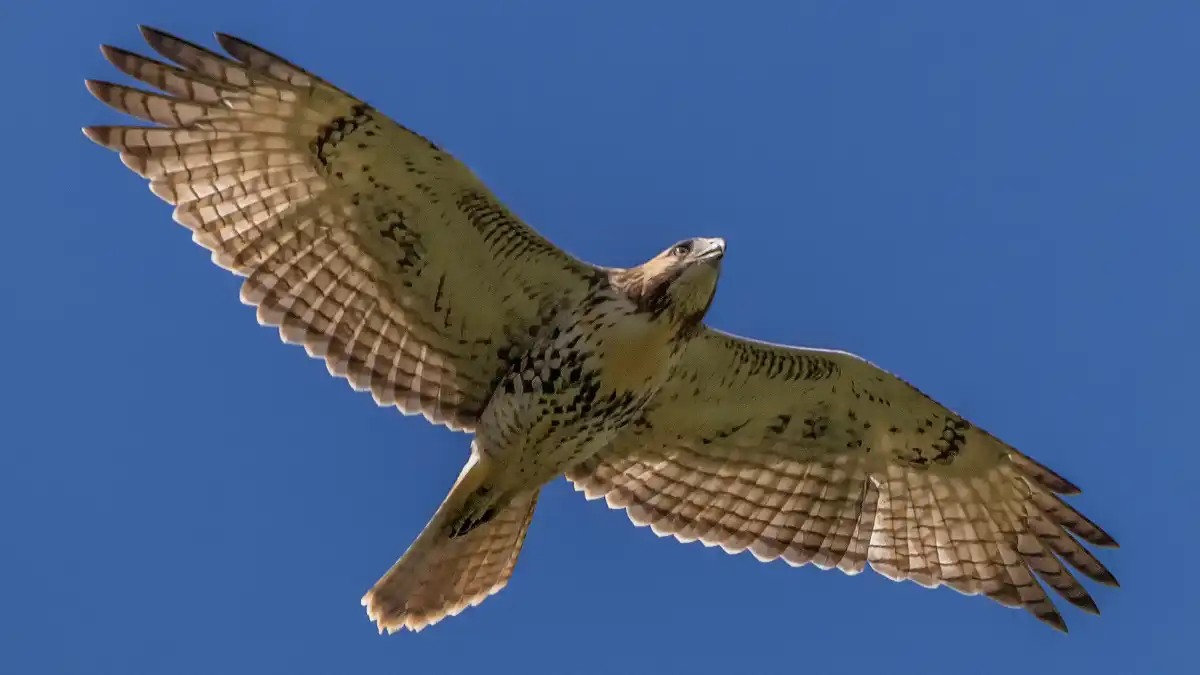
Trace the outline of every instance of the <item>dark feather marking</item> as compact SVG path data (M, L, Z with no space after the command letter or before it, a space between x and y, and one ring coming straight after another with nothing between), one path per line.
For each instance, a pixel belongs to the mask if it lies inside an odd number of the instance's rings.
M358 104L352 108L349 115L335 118L321 128L316 138L308 145L322 167L328 168L329 162L327 155L328 151L335 149L341 140L360 127L373 120L373 110L368 104Z
M775 434L782 434L790 424L792 417L790 414L782 414L777 417L776 422L768 426L768 430Z
M486 509L477 516L463 519L455 528L452 532L452 538L462 537L478 527L494 519L498 513L498 509L493 506Z
M823 415L804 419L804 429L802 433L803 438L811 440L815 440L823 437L828 429L829 419Z
M446 277L445 272L440 276L433 302L433 306L434 310L440 312L443 308L441 305L441 301L443 292L444 284Z

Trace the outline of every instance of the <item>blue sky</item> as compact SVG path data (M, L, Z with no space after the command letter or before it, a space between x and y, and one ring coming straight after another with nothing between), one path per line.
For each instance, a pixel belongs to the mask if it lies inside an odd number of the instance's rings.
M1184 2L980 3L455 2L109 2L6 3L0 10L0 55L5 67L5 238L0 293L6 305L0 436L0 671L8 673L461 673L484 667L504 673L952 672L1181 672L1200 623L1197 585L1173 570L1196 559L1196 351L1200 80L1200 4ZM1112 532L1123 548L1099 553L1124 588L1092 587L1103 616L1063 608L1072 632L1064 637L1022 613L949 591L785 566L656 537L557 480L545 492L512 584L482 605L419 634L378 637L357 601L424 525L466 458L468 438L377 407L263 327L237 299L238 280L212 265L141 180L79 134L79 126L123 120L85 92L83 78L119 79L96 50L102 41L145 52L135 24L149 23L211 46L214 29L240 35L294 60L433 138L470 165L516 212L568 250L600 264L633 265L686 235L725 236L730 248L711 324L773 341L848 349L883 365L1084 487L1073 503Z

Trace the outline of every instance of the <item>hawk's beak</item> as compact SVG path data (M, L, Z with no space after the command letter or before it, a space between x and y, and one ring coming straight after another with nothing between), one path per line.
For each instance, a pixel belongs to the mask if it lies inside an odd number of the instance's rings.
M725 251L725 241L721 238L704 239L702 247L695 255L696 260L716 263L722 259Z

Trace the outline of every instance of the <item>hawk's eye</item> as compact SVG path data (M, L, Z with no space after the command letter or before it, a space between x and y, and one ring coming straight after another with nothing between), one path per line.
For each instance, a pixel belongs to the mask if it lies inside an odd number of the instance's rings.
M672 248L671 255L675 257L682 257L687 255L691 249L691 243L682 243Z

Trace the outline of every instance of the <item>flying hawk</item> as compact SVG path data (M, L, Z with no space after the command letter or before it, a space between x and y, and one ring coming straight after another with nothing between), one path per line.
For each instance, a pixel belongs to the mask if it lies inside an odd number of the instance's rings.
M1065 623L1037 579L1080 608L1097 613L1095 602L1062 561L1095 581L1116 587L1115 577L1078 541L1113 548L1117 542L1058 496L1078 493L1076 486L881 368L849 353L763 343L717 331L702 322L715 293L725 248L720 238L681 241L634 269L590 265L557 248L514 215L463 165L431 141L389 119L366 103L272 53L230 35L215 35L231 59L158 30L141 28L148 45L178 67L106 45L102 53L117 69L165 93L88 80L90 92L111 107L160 126L93 126L83 132L145 178L217 264L244 278L240 299L257 308L257 318L381 404L473 435L470 457L450 492L422 533L361 601L380 630L417 630L479 603L508 583L543 485L562 473L589 499L602 498L654 533L774 560L858 574L868 565L888 578L986 596L1066 631Z

